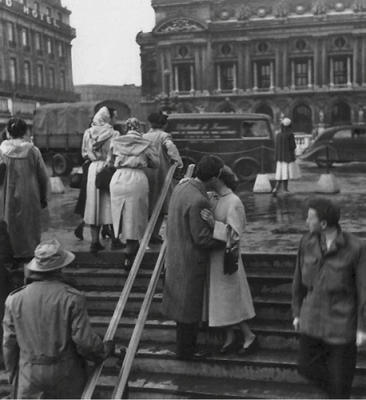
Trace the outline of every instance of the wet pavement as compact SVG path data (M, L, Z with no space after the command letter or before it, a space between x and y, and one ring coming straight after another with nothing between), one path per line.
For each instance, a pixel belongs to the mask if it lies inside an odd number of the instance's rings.
M296 251L301 236L306 230L305 220L306 202L311 196L315 195L316 184L323 170L319 169L315 164L302 162L301 166L302 176L300 180L290 182L289 187L290 193L286 194L280 193L275 198L270 194L255 194L251 192L251 187L244 185L239 186L238 194L245 205L248 223L242 246L243 252L292 253ZM330 172L335 175L341 190L339 194L321 195L336 201L341 207L341 224L344 229L366 239L366 163L351 163L353 164L336 165ZM52 194L49 203L49 208L43 212L43 239L56 237L69 249L75 251L89 251L90 235L88 227L84 229L84 241L79 241L72 232L80 221L80 217L73 213L78 195L78 190L69 188L65 178L65 194ZM108 241L105 241L106 249L110 249ZM270 174L270 179L274 178Z

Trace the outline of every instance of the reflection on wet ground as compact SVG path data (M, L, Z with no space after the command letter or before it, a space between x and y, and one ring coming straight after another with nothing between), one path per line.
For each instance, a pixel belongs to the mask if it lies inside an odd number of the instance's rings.
M243 185L239 187L238 194L245 205L248 223L242 246L244 252L278 252L282 253L295 252L301 235L306 231L305 219L306 215L306 202L310 197L315 195L314 191L321 172L317 167L309 163L301 163L302 177L299 181L290 182L289 188L291 192L287 194L279 193L276 198L269 194L255 194L250 191L250 187ZM366 237L366 206L364 201L366 194L366 163L354 163L347 165L337 166L330 171L336 176L341 189L340 193L325 196L338 203L341 208L341 224L344 229L354 233L361 237ZM43 238L57 236L66 246L75 251L88 251L90 238L88 229L85 229L85 241L80 241L74 237L73 230L81 219L73 213L78 194L78 190L67 188L65 194L57 195L52 195L48 212L44 213L43 219L45 230Z

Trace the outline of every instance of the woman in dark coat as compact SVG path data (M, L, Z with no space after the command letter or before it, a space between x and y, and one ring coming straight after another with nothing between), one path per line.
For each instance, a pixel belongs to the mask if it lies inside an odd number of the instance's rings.
M295 162L295 154L296 144L294 135L291 129L291 120L288 118L284 118L281 122L281 131L277 134L275 146L276 174L275 178L276 180L276 184L272 192L275 195L279 189L282 182L284 191L288 193L288 179L298 179L300 176L298 168Z

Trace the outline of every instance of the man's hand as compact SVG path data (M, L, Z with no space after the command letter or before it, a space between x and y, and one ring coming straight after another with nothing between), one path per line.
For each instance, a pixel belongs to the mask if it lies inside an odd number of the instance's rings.
M212 211L208 209L202 209L200 213L202 219L208 223L211 228L213 228L215 224L215 220Z
M293 321L293 326L295 330L295 331L299 331L300 326L300 322L298 317L295 317Z
M363 347L366 343L366 332L365 332L361 330L357 330L356 337L356 343L357 347Z

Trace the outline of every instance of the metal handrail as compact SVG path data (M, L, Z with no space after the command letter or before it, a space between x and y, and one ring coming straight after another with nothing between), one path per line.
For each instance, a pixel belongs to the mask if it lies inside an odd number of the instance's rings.
M169 190L177 164L171 166L166 176L163 188L148 224L141 242L133 264L126 281L111 319L106 333L104 337L104 341L113 340L119 324L122 315L140 266L144 256L163 204ZM83 393L80 399L91 399L104 365L104 362L97 365L93 373L90 377L86 385Z
M155 265L145 297L139 313L139 315L129 343L116 385L112 395L112 399L121 399L125 389L131 369L138 347L153 298L156 288L164 263L167 246L167 240L164 240L159 253L158 259ZM190 177L193 175L194 167L194 163L188 166L185 177Z

